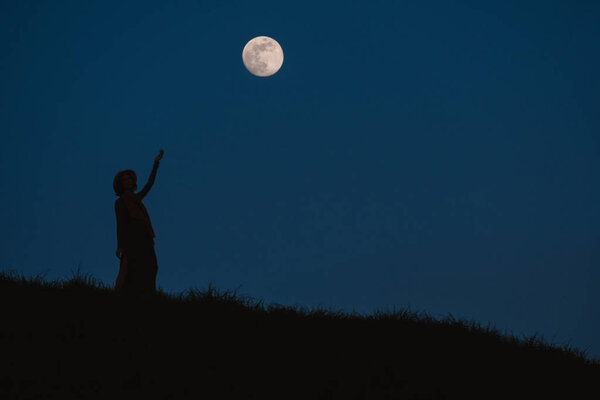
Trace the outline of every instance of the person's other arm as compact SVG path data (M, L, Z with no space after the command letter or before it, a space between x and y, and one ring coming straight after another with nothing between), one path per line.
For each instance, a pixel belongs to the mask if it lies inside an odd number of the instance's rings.
M155 180L156 174L158 167L159 163L160 162L155 160L153 166L153 168L146 184L143 188L138 194L141 200L145 197L150 190Z
M117 225L117 257L120 258L124 250L124 238L123 231L126 217L125 213L126 211L120 201L115 201L115 210Z

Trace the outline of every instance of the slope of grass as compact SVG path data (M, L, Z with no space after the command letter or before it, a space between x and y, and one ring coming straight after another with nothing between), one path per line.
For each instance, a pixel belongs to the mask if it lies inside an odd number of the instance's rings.
M600 362L571 346L546 343L543 337L520 338L503 335L492 327L450 317L438 320L427 315L404 310L363 316L321 309L311 310L263 304L230 292L220 293L209 285L208 291L191 290L176 296L159 291L155 296L141 298L117 293L78 271L70 280L46 282L40 276L27 278L12 272L0 272L0 399L69 398L219 399L335 399L600 398Z

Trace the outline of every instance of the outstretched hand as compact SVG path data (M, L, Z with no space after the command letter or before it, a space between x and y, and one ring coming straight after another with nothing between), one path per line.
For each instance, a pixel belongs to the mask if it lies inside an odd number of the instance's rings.
M164 153L164 151L165 150L161 149L158 156L155 158L155 162L156 162L160 161Z

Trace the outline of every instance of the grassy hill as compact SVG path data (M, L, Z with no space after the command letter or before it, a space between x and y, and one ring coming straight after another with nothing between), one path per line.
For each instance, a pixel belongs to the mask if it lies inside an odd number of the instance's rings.
M25 278L14 273L0 272L0 399L115 399L119 398L162 399L489 399L567 399L600 398L600 361L586 358L585 353L572 347L551 345L536 336L522 339L501 335L495 328L449 317L439 321L427 315L404 311L377 313L367 317L320 309L310 311L274 305L265 306L230 292L220 293L210 286L206 292L194 290L175 296L159 291L156 296L141 298L122 295L78 271L71 280L46 282L40 277Z

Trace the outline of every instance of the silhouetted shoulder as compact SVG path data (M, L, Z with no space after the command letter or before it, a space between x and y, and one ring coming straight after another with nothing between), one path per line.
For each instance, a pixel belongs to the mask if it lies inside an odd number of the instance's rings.
M115 204L114 207L117 218L118 221L122 218L126 218L127 211L126 210L126 206L124 202L123 198L119 197L119 198L115 200Z

